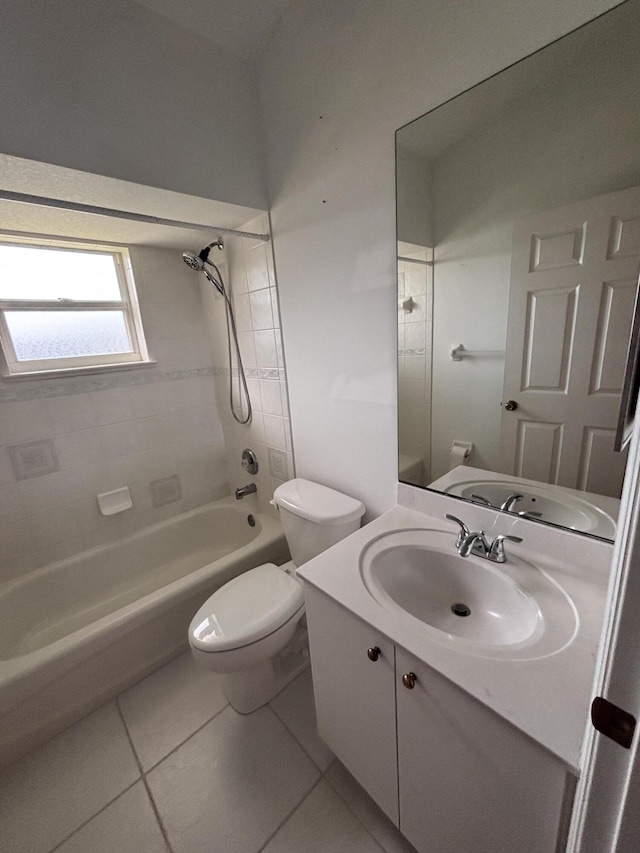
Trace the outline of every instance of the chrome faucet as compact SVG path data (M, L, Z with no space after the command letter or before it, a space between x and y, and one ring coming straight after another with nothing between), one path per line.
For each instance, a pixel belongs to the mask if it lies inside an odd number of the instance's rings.
M502 511L512 512L515 504L516 503L524 499L524 495L520 493L513 493L507 497L500 507Z
M257 492L257 487L254 482L247 485L239 488L235 490L235 499L240 500L246 496Z
M523 542L521 537L504 534L498 535L490 545L484 531L471 532L465 523L455 516L446 513L446 518L457 523L460 528L455 545L461 557L467 557L471 554L499 563L504 563L507 559L504 547L504 541Z

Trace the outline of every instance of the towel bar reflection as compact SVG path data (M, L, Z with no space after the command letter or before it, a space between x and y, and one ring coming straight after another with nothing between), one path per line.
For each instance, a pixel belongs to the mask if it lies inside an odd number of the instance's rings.
M459 344L448 352L453 361L460 361L468 357L498 357L502 358L506 355L504 350L466 350L463 344Z

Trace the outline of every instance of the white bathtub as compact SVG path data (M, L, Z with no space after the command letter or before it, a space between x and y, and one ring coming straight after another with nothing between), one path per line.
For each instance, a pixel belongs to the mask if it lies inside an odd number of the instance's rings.
M205 598L231 578L263 562L285 563L289 556L280 521L254 512L255 527L249 524L249 509L228 497L146 529L115 544L95 549L43 568L0 588L0 764L7 764L93 710L186 648L189 620Z

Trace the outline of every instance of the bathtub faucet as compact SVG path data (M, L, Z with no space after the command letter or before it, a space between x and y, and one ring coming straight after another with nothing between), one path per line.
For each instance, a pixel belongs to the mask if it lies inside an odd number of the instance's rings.
M247 485L236 489L235 494L236 499L239 500L250 494L256 493L257 489L255 483L251 483Z

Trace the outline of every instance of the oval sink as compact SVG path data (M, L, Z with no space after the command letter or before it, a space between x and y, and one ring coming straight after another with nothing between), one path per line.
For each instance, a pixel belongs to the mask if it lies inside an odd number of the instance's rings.
M390 532L369 543L361 555L360 570L365 587L380 606L440 638L469 649L496 651L528 648L534 644L540 645L536 655L553 653L570 641L577 626L575 611L563 591L549 578L528 562L509 554L507 564L496 564L475 556L461 558L455 550L456 532L412 529Z
M615 538L616 524L613 518L594 504L558 487L522 485L513 482L487 479L461 482L448 487L446 491L469 500L475 500L474 496L481 496L498 509L513 493L520 493L525 497L514 504L512 511L516 513L532 513L539 514L540 520L575 530L610 539Z

